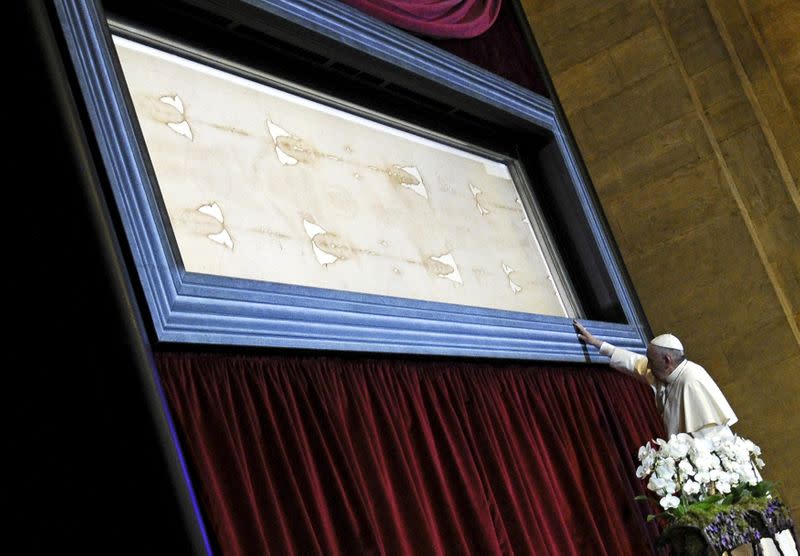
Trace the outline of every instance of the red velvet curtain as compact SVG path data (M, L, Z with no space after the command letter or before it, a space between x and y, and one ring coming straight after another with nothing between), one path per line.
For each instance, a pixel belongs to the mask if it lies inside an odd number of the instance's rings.
M632 499L643 490L635 476L635 449L651 437L664 435L649 389L634 380L604 368L541 367L505 362L425 360L337 356L277 356L165 353L157 355L163 383L196 477L196 483L209 523L224 554L652 554L654 530L643 522L644 510Z
M501 0L343 0L343 1L376 18L406 30L430 37L441 38L470 38L480 35L493 25L500 9Z
M490 12L492 18L485 18L479 27L471 27L480 34L460 34L427 32L435 23L426 19L426 10L439 10L445 2L407 2L392 0L343 0L372 16L399 27L416 32L425 40L465 60L546 97L550 95L526 40L521 26L528 23L519 21L511 4L500 0L481 3L481 9ZM417 21L417 28L405 24L394 16L392 9L405 10L404 18ZM469 3L459 0L450 4L465 6ZM420 10L420 15L414 15L414 9ZM473 0L468 1L475 5L479 4Z
M540 71L534 61L531 50L526 41L521 25L527 25L526 21L521 24L509 2L503 2L495 23L485 32L479 36L471 39L428 39L429 42L463 59L548 98L549 94Z

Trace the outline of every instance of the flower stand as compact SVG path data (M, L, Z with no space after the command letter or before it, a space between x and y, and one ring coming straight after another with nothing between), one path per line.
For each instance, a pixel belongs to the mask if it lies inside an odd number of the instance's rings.
M761 509L732 507L717 514L712 519L700 520L690 518L676 522L666 527L659 540L659 546L670 546L672 554L683 556L737 554L774 554L783 556L798 555L797 542L794 525L787 508L777 499L771 499ZM750 551L741 549L747 546L751 547Z

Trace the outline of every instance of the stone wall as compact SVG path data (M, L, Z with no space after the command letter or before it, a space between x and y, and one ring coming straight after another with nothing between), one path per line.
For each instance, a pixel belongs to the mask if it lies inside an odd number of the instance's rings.
M767 464L764 477L781 481L795 518L800 517L800 477L795 466L800 459L800 270L800 124L800 2L790 0L523 0L523 6L604 210L654 332L671 331L683 339L690 357L706 367L719 383L741 420L735 430L761 444Z

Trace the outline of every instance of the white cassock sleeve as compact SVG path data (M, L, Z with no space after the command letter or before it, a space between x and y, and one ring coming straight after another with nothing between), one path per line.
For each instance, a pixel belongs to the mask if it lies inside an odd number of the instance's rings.
M647 357L621 348L618 348L607 342L602 342L599 354L610 357L610 366L618 370L630 372L643 377L653 387L656 379L648 367L648 362Z
M703 376L686 384L683 393L683 407L685 428L689 432L694 432L708 427L733 425L739 420L717 385L713 381L703 369Z

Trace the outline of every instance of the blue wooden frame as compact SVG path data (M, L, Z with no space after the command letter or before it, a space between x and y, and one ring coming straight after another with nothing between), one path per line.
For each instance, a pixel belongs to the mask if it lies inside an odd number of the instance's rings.
M145 147L138 137L137 126L102 9L93 0L55 0L56 9L140 280L158 341L508 358L579 362L607 360L578 341L570 319L398 298L189 273L184 270L170 243L169 223L159 209L154 179L147 170ZM588 185L584 181L552 102L333 0L243 0L246 4L300 25L374 57L551 131L555 138L629 324L584 321L595 333L619 346L643 353L648 333Z

